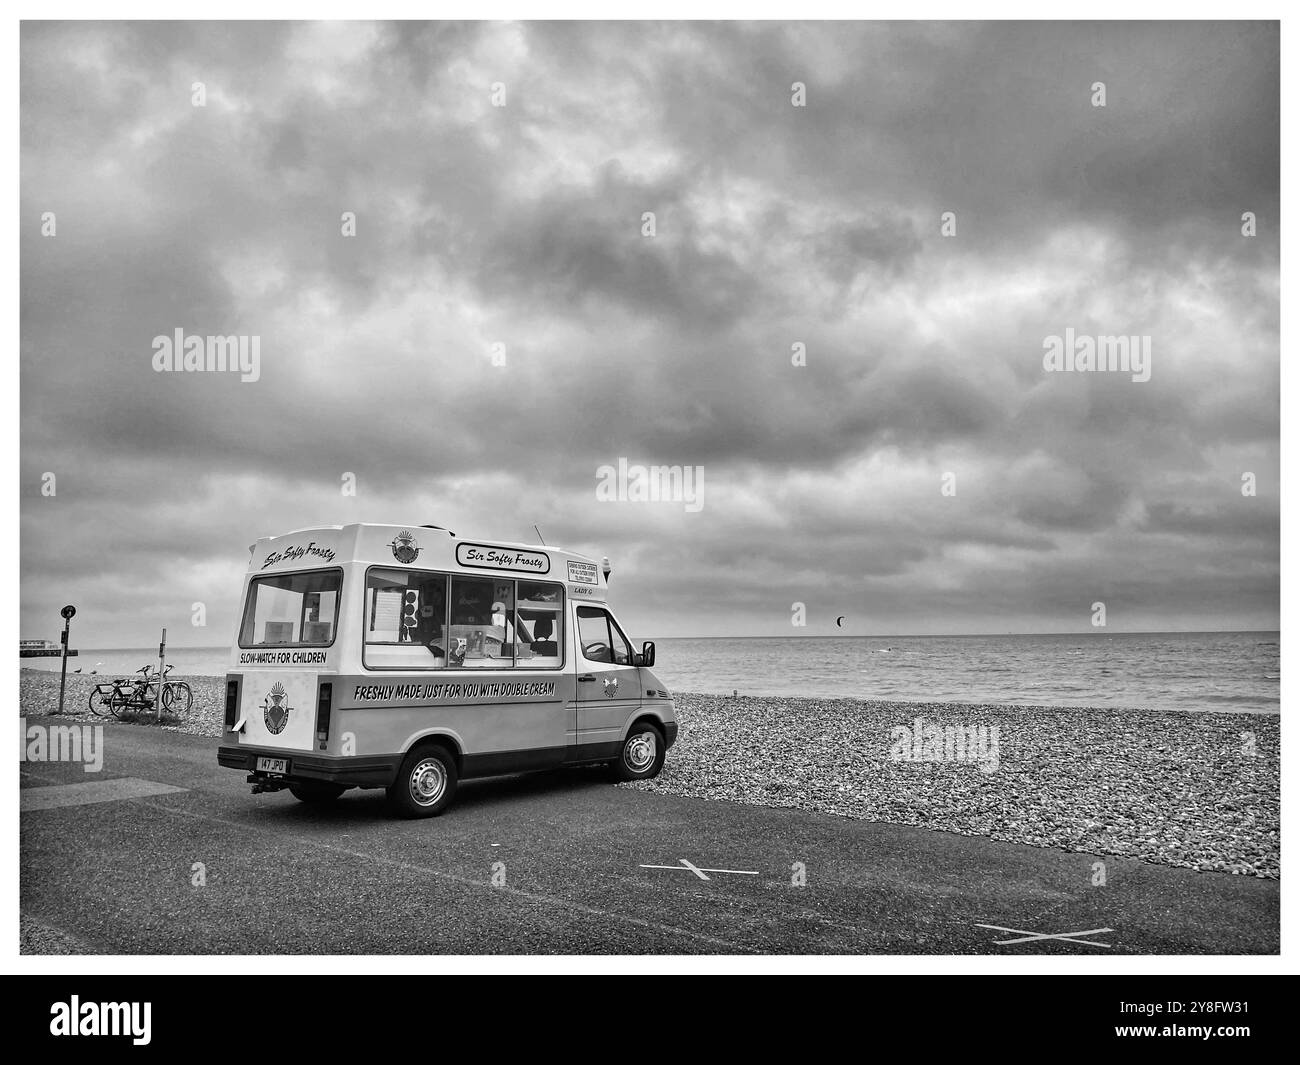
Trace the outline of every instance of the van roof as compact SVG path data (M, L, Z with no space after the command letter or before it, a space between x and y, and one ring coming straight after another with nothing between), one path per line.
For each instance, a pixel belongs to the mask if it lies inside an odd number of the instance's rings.
M337 566L351 561L392 566L529 576L604 589L602 566L595 558L548 545L459 537L443 527L415 524L354 523L345 525L318 525L258 539L250 548L249 572L257 573Z

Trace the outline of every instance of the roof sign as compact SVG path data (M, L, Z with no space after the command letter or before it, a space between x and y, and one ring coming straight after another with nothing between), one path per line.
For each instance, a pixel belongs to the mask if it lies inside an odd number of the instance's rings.
M492 570L524 572L534 574L547 574L550 568L550 559L546 553L513 548L506 548L463 542L457 545L456 556L458 564L468 567Z

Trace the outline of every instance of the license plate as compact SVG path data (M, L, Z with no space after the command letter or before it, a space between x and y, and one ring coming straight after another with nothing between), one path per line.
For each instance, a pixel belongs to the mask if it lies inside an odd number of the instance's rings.
M283 775L287 773L288 769L288 760L279 758L257 757L256 767L257 771Z

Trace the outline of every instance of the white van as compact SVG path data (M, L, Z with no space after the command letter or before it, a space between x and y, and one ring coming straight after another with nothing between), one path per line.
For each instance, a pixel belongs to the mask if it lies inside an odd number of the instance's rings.
M673 699L653 672L655 644L636 650L605 602L610 568L582 555L543 546L464 540L437 526L353 525L304 529L253 544L227 687L224 739L218 750L219 765L246 771L254 793L287 789L302 802L330 802L350 787L385 788L393 808L405 817L437 816L452 802L458 780L578 764L609 763L620 781L657 776L678 731Z

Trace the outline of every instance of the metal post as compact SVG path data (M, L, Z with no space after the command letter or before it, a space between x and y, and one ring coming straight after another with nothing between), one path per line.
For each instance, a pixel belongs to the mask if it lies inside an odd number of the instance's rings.
M165 660L166 628L163 628L160 642L159 653L158 680L158 690L156 707L157 721L161 723L163 703L164 670Z
M65 623L61 636L62 650L61 676L58 714L62 715L64 706L64 693L66 681L66 668L69 637L69 627L71 619L76 615L76 609L74 605L69 604L62 608L60 613Z
M61 716L64 711L64 697L66 681L67 651L68 651L70 618L65 617L65 624L61 634L62 646L61 676L58 711Z

